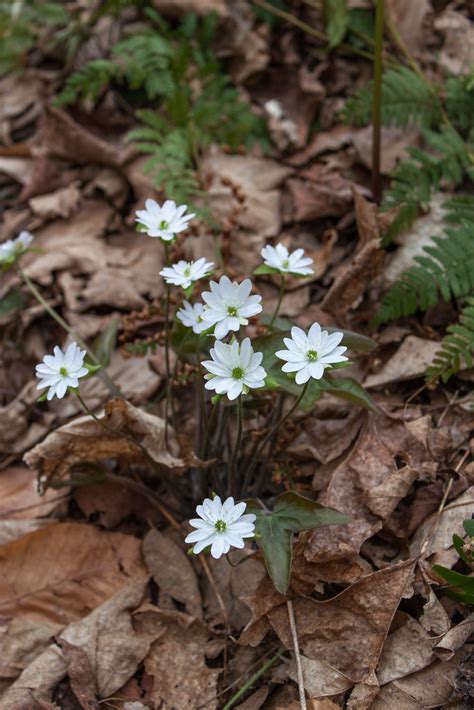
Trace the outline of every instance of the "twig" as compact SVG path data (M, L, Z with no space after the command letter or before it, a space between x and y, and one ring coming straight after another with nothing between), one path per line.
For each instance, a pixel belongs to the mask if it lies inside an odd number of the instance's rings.
M287 600L287 604L288 616L294 651L296 664L298 689L299 693L300 706L301 710L307 710L306 698L305 695L303 675L299 645L296 626L293 604L291 600Z
M384 0L376 0L375 33L375 51L374 70L373 93L373 105L372 120L373 126L372 149L372 190L374 201L379 204L381 198L381 175L380 171L381 155L381 119L382 97L382 83L383 61L382 57L383 49L384 19Z

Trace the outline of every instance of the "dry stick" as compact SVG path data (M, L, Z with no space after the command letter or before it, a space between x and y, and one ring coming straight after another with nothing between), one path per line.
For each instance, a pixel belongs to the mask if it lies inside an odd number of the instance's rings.
M81 337L77 335L69 325L47 302L31 280L21 268L17 266L20 276L38 302L42 305L46 312L84 349L86 350L91 361L96 365L101 366L100 362ZM108 375L102 368L97 373L114 396L122 396L121 391Z
M290 628L295 656L297 673L297 679L300 704L301 710L307 710L306 698L305 695L303 675L300 652L295 619L293 604L291 600L287 600L287 608Z
M384 0L376 0L375 33L375 52L374 69L373 92L373 104L372 119L373 127L372 150L372 191L374 200L377 204L380 203L382 193L381 184L380 161L381 163L381 119L382 97L382 80L383 62L382 58L383 46L384 18Z

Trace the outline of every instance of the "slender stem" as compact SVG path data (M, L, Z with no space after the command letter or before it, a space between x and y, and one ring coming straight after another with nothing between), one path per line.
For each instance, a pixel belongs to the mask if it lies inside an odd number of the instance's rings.
M236 468L236 460L241 447L243 424L243 411L242 394L238 396L237 405L237 414L238 424L237 433L229 462L227 488L229 495L237 496Z
M273 436L278 430L296 410L303 399L309 385L310 380L304 385L304 386L300 394L291 408L271 429L264 438L258 447L247 469L242 490L242 497L246 496L249 483L250 483L251 477L256 467L260 455L269 441L271 440Z
M376 203L380 202L382 193L380 168L381 158L381 120L382 98L382 83L383 61L382 55L383 49L384 19L384 0L376 0L375 31L375 49L372 120L373 126L372 151L372 189L373 197Z
M254 673L239 689L228 701L224 706L222 710L230 710L252 687L280 658L285 653L284 649L280 649Z
M273 326L281 306L285 290L285 278L284 274L281 274L281 278L279 294L277 305L268 326L268 330L271 330Z
M287 600L287 607L290 630L293 642L296 663L297 675L297 681L299 694L300 706L301 710L307 710L306 698L305 694L304 683L300 652L295 619L293 604L291 600Z
M81 337L77 335L65 320L57 313L53 307L49 305L35 285L21 268L17 267L20 275L26 285L32 294L45 310L51 318L53 318L82 348L86 350L89 357L93 364L100 366L101 364L93 352ZM109 390L115 396L122 396L121 391L105 371L101 369L97 373Z
M164 331L165 329L165 356L166 378L166 389L165 412L165 444L168 450L169 448L169 437L168 433L169 421L169 410L172 396L171 375L169 344L169 325L170 303L170 292L171 288L169 284L166 284L165 318ZM165 243L166 266L170 266L169 245Z

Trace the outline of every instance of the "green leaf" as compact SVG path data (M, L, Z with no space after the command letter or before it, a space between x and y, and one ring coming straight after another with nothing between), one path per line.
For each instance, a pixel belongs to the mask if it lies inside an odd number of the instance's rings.
M349 24L349 14L346 0L324 0L324 15L326 30L329 41L329 48L332 49L341 43L347 31Z
M0 318L6 315L12 311L20 310L24 305L24 298L20 290L14 288L9 291L0 301Z
M49 388L44 392L43 393L37 400L38 403L46 401Z
M463 526L466 532L471 538L474 537L474 519L468 519L463 522Z
M294 533L327 525L349 523L349 518L343 514L330 508L325 508L316 502L292 492L286 492L279 496L276 501L273 512L263 511L258 501L249 501L247 511L256 514L255 533L255 539L263 554L268 572L278 592L286 594L290 581L292 554L292 545Z
M464 540L459 536L455 534L453 536L453 544L460 557L466 564L470 564L470 561L464 550Z
M377 407L368 393L354 378L338 378L332 377L327 373L324 378L320 381L322 390L335 396L376 412L378 411Z
M84 367L88 370L88 374L86 375L86 379L89 377L93 376L97 371L101 369L102 365L96 365L86 362L84 362ZM76 388L71 388L72 390L77 391Z
M105 368L109 365L111 356L116 344L119 324L118 319L113 318L103 332L96 339L92 348L94 354L101 366Z
M474 603L474 577L463 574L444 567L440 565L433 565L433 570L438 574L457 590L461 590L465 595L467 603Z

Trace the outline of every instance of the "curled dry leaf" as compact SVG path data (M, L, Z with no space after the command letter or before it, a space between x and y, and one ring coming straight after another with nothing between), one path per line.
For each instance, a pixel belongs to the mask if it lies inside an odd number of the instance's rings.
M84 618L71 624L61 633L59 645L50 645L28 665L11 687L0 697L0 710L36 710L35 697L44 702L51 702L53 688L67 674L70 664L60 648L61 640L84 652L97 684L98 693L102 697L112 696L131 677L147 653L151 643L157 635L156 631L136 631L131 622L131 612L140 604L148 580L143 576L128 584Z
M360 300L370 284L382 271L384 260L384 252L380 247L380 226L377 217L377 210L375 205L367 201L358 191L353 188L354 201L359 238L359 243L354 256L351 261L337 277L327 293L321 305L324 309L340 319L344 319L348 311Z
M198 618L202 618L202 604L197 577L189 558L178 544L168 535L162 533L156 529L151 529L143 541L143 554L147 568L162 593L183 604L187 613Z
M321 695L331 694L340 690L320 691L326 682L330 688L340 681L340 674L350 679L352 684L371 678L378 664L383 645L400 600L406 595L411 596L409 585L415 562L408 560L365 576L332 599L320 602L308 597L297 597L293 600L298 637L302 652L309 659L319 661L324 660L326 675L321 677L317 692ZM253 618L242 634L240 642L256 646L271 627L276 632L285 647L291 649L292 643L285 597L276 593L266 578L260 586L255 596L245 599L253 614ZM325 672L322 663L319 670Z
M73 182L66 186L48 194L33 197L29 200L29 204L34 214L44 220L48 220L57 217L68 218L78 210L81 202L81 194L78 182Z
M38 493L37 481L34 472L25 467L13 466L0 472L0 520L28 520L49 515L58 505L63 495L59 492L50 490L40 497Z
M121 533L103 532L92 526L75 523L57 523L31 533L0 547L0 618L26 617L42 621L65 624L82 617L126 585L131 577L143 577L146 573L140 554L140 540Z
M382 415L369 415L356 446L350 457L336 468L319 502L349 515L352 519L347 525L322 528L312 531L304 555L309 561L322 562L357 555L363 542L377 532L390 517L400 501L408 494L413 483L427 467L431 470L432 462L428 453L422 445L401 422ZM399 468L400 459L407 465Z
M165 445L165 423L163 419L135 407L124 399L114 399L106 403L104 413L98 417L107 430L88 415L79 418L50 433L47 437L24 456L24 460L37 474L39 478L45 477L47 484L63 479L69 475L71 467L82 462L96 462L107 459L117 459L123 462L132 462L152 459L157 466L180 472L186 467L187 462L177 456L178 447L172 431L169 431L170 441L170 451ZM126 433L129 438L125 438L120 432Z

